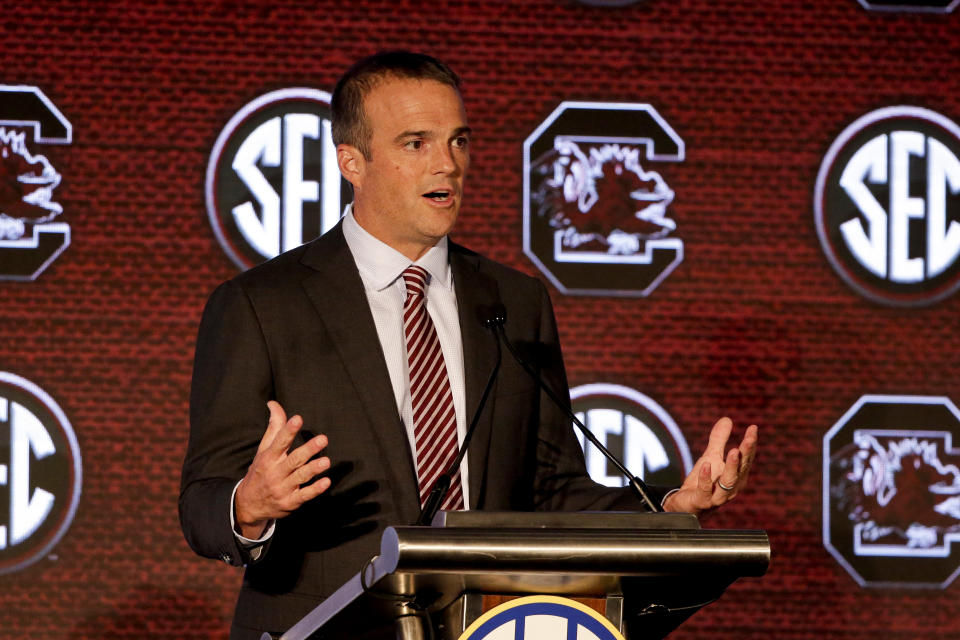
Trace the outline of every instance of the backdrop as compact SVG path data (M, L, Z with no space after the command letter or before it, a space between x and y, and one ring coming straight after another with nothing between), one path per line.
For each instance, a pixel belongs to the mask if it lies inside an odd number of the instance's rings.
M298 87L328 92L351 61L383 48L413 48L441 57L463 76L463 98L475 132L471 172L455 240L549 283L572 387L605 382L638 392L668 414L696 456L716 417L761 425L760 450L748 488L734 504L701 520L705 527L766 529L774 555L767 577L742 581L673 634L683 638L953 638L960 615L960 586L951 581L960 559L950 546L960 520L956 401L960 401L956 238L960 102L960 16L945 1L927 11L872 10L855 0L643 0L614 7L570 0L281 2L69 1L4 2L0 106L7 210L0 220L0 371L0 434L11 443L0 455L0 637L226 638L240 571L193 555L181 537L176 509L195 334L203 304L216 284L240 272L207 210L206 171L218 139L247 104L275 90ZM614 251L616 223L578 224L592 195L610 191L643 192L647 228L619 234L628 248ZM931 473L912 476L918 497L906 503L907 467ZM43 476L46 452L56 449L60 467ZM666 263L642 258L648 246L668 257ZM595 113L563 120L578 105Z

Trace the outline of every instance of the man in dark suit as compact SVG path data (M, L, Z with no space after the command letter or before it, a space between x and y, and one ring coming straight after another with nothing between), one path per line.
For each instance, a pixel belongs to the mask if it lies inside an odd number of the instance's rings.
M442 351L444 387L460 442L496 360L495 338L478 321L480 310L502 303L508 315L507 333L561 397L568 392L552 309L541 282L477 255L447 240L459 210L469 158L469 130L456 75L440 62L424 55L393 51L357 62L338 84L333 97L334 136L341 173L354 186L355 200L338 226L320 238L222 284L209 299L199 331L191 399L191 435L182 478L180 510L185 537L197 553L247 567L230 637L257 639L262 631L283 632L353 575L376 551L384 527L415 522L424 490L415 415L417 400L409 382L413 366L403 325L410 294L403 283L411 263L426 272L426 308ZM495 510L641 509L640 503L625 491L598 486L588 478L570 423L511 359L505 358L456 483L469 508ZM724 418L713 429L707 450L681 488L659 498L668 510L698 512L721 505L742 489L755 451L757 427L750 427L740 445L724 453L732 424Z

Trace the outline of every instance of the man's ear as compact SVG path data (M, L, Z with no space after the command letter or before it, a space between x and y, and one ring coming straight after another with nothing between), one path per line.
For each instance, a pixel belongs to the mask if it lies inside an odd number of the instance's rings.
M345 144L339 144L336 148L338 166L342 176L356 188L361 188L363 178L365 171L366 159L359 149L351 145Z

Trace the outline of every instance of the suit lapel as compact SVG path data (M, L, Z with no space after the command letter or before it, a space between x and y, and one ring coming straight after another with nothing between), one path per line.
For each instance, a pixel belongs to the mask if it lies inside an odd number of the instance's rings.
M455 286L463 347L466 399L466 419L468 427L478 407L483 390L496 362L496 341L490 331L483 327L478 316L478 308L494 304L499 298L496 281L490 276L479 271L477 256L462 247L450 242L450 262ZM480 503L486 480L488 455L491 432L491 422L493 399L492 392L472 438L468 451L470 508L475 509Z
M362 404L376 436L373 441L379 446L395 480L394 493L399 514L404 521L413 521L419 512L417 481L407 437L395 404L393 389L375 325L357 268L339 226L313 242L305 252L302 262L317 271L302 282L305 292L315 307L341 358L353 385L362 400Z

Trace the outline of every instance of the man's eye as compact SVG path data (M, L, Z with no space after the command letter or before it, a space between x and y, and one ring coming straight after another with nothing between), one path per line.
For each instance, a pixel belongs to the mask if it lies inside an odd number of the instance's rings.
M405 143L405 147L411 150L418 150L422 148L423 144L423 140L412 140Z
M462 149L467 147L469 143L469 139L465 136L461 136L454 139L454 146L458 148Z

